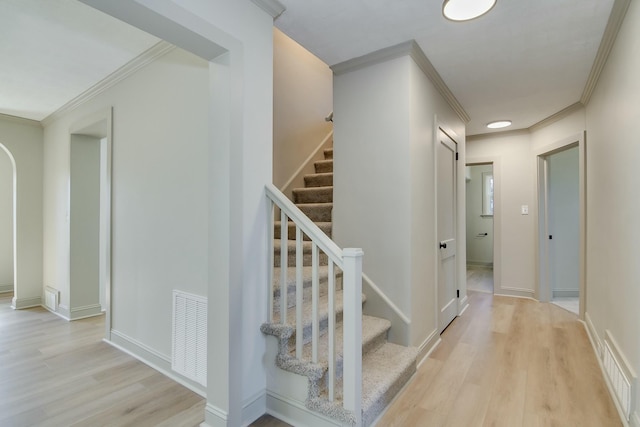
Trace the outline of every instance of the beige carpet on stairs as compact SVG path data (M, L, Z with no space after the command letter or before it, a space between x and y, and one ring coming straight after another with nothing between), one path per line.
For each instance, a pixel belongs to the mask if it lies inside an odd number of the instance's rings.
M305 241L303 245L303 338L304 346L301 360L295 357L296 328L295 321L296 300L295 271L295 225L291 221L287 225L287 264L286 283L280 283L280 257L281 247L279 239L274 239L274 318L272 323L264 323L261 328L263 333L275 336L279 341L279 352L275 363L281 369L308 377L308 395L303 397L308 408L346 424L353 424L355 419L353 414L342 408L342 290L341 271L336 276L336 373L336 399L332 402L328 400L327 381L328 364L327 359L328 349L327 256L320 256L320 320L319 363L311 363L311 242ZM363 356L362 360L363 378L362 413L363 425L370 426L416 371L417 349L404 347L386 341L391 324L388 320L363 315ZM333 189L333 149L325 149L324 153L325 159L315 162L315 173L304 176L305 188L293 189L293 202L330 237L332 229ZM287 324L280 324L280 296L283 291L287 292ZM278 220L274 225L274 235L279 237L282 225ZM366 303L366 295L362 296L362 304Z

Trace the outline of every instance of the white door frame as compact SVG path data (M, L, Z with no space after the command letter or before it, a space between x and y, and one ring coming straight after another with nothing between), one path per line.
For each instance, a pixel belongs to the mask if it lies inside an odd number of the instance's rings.
M536 213L537 217L536 249L537 261L537 283L536 298L543 303L551 300L548 259L549 255L548 234L548 218L547 205L548 189L546 156L577 146L579 151L579 208L580 212L579 225L579 318L584 319L586 304L586 178L586 131L553 143L540 147L534 151L535 157L535 169L537 173L536 188L538 208Z
M432 146L433 170L434 220L434 240L433 244L434 250L434 309L435 317L434 321L436 332L439 328L439 320L438 285L439 281L438 268L440 254L437 249L438 239L437 163L437 149L439 142L439 131L443 132L456 143L458 158L456 165L456 209L455 230L458 249L462 247L466 248L466 235L464 231L466 226L465 211L465 197L464 184L465 162L464 158L465 148L462 138L436 117L434 119L433 142ZM455 272L456 288L459 292L458 305L458 317L468 308L468 297L466 291L466 251L457 251Z
M482 164L492 164L493 168L494 190L493 232L493 294L501 294L501 244L502 240L501 225L501 161L500 156L487 156L485 157L470 157L466 159L465 166L470 166ZM465 224L466 226L466 217Z

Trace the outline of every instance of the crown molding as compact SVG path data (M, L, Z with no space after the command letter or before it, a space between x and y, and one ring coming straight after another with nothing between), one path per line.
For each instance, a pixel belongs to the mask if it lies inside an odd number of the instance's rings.
M358 57L336 64L330 67L335 75L343 74L376 64L409 55L431 81L439 92L445 99L451 107L465 124L469 122L470 118L462 106L458 101L420 47L414 40L405 42L392 46Z
M624 20L627 11L630 4L631 0L615 0L599 47L593 64L580 100L583 105L587 105L598 82L599 78L614 44L615 40Z
M175 46L165 41L161 41L156 44L112 73L96 84L68 102L45 118L41 122L43 126L47 126L70 111L75 109L107 90L145 66L173 50Z
M284 5L277 0L250 0L255 4L270 15L272 16L274 20L278 18L286 9Z
M20 117L6 114L0 113L0 120L12 122L21 124L26 125L41 127L42 127L42 125L40 121Z
M584 107L581 101L575 103L532 125L527 129L531 132L534 132L545 127L566 117L572 113Z

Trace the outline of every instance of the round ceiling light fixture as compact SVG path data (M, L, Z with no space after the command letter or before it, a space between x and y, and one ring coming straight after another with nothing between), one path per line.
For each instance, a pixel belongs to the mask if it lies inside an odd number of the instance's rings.
M498 120L500 121L495 121L487 124L486 127L492 129L498 129L507 127L511 125L513 121L507 120Z
M444 0L442 12L443 12L444 17L452 21L458 22L471 20L479 17L490 11L495 5L497 0Z

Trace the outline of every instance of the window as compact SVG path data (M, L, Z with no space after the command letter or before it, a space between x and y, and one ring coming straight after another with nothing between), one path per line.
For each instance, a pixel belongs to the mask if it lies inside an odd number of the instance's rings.
M483 196L482 203L482 216L493 216L494 208L494 183L493 176L492 172L482 172L482 192Z

